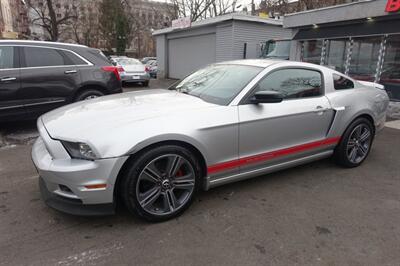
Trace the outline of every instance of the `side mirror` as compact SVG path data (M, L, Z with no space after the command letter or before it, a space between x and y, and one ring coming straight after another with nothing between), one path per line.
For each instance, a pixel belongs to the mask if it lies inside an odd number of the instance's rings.
M283 96L280 92L274 91L257 91L251 99L250 98L251 103L259 104L260 103L277 103L282 102L284 97Z

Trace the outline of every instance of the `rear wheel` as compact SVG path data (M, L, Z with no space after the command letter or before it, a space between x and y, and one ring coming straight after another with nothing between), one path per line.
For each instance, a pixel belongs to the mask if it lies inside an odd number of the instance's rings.
M166 145L143 153L134 161L127 171L121 184L122 197L126 206L130 212L144 219L155 222L162 221L175 217L179 215L190 206L199 187L201 175L200 166L195 156L188 150L182 147L173 145Z
M334 156L337 163L343 166L348 167L356 167L360 165L367 157L370 151L374 135L373 125L368 119L364 118L359 118L352 122L346 130L342 138L340 143L336 149Z
M104 93L98 90L92 89L88 89L90 90L85 90L79 93L78 94L75 98L74 102L80 101L93 99L104 95Z

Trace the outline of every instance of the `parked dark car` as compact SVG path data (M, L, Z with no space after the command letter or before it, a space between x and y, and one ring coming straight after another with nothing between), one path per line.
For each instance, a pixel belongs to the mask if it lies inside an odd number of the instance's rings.
M149 60L146 65L147 65L148 69L149 69L149 73L151 78L157 78L157 73L158 69L157 60Z
M82 100L90 99L104 95L122 92L119 67L113 66L100 50L80 45L46 42L0 40L0 121L33 119L48 111L66 104Z

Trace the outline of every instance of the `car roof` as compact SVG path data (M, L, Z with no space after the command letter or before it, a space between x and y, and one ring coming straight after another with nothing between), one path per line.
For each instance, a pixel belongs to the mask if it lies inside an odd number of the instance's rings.
M58 42L41 41L23 40L0 40L0 44L8 44L27 45L41 45L55 47L64 47L62 46L77 47L88 48L88 46L77 44L66 43Z
M243 60L238 60L228 61L216 63L217 64L228 64L243 65L259 67L266 68L272 65L279 64L283 66L284 67L309 67L328 70L332 72L333 70L330 68L320 65L304 62L293 61L289 60L277 59L241 59ZM345 74L340 74L343 75Z
M261 67L265 68L271 65L277 63L285 61L283 60L279 60L261 59L245 59L241 60L237 60L227 61L216 63L219 64L226 64L245 65L252 66Z

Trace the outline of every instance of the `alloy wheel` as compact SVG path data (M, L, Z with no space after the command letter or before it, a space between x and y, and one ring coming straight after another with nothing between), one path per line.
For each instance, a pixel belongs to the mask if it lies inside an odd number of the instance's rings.
M370 148L372 135L370 128L364 124L358 124L352 131L349 137L346 148L346 154L349 161L355 164L357 164L364 160L367 155Z
M157 157L144 167L139 176L136 187L136 193L137 199L140 205L144 210L153 215L167 215L177 211L190 199L193 193L195 184L195 173L193 167L186 159L179 155L175 154L168 154Z
M100 96L94 95L90 95L86 97L85 96L84 100L88 100L97 98Z

